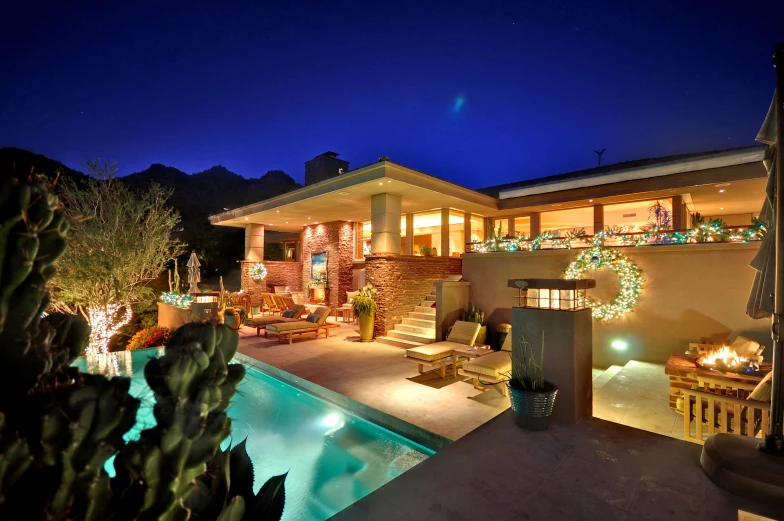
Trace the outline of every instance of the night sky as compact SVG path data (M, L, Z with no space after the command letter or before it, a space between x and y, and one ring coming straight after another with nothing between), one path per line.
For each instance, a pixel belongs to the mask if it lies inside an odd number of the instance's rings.
M604 163L752 144L773 95L772 48L783 39L784 2L705 1L701 2L489 2L275 2L199 1L178 3L161 0L153 2L127 1L28 3L26 7L2 7L0 39L0 145L26 148L79 168L85 155L117 160L120 174L136 173L156 161L192 173L220 164L246 177L256 177L271 169L282 169L302 182L303 162L324 151L335 150L355 168L376 161L379 156L474 188L596 166L594 149L607 147Z

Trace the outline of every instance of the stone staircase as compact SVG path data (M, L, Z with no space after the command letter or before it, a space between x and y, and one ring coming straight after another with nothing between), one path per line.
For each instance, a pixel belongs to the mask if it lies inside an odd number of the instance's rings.
M402 319L402 323L395 325L393 329L387 332L386 336L376 337L376 341L382 343L408 349L414 347L435 342L435 315L436 311L435 306L436 300L435 288L415 307L414 311L408 313L407 317Z

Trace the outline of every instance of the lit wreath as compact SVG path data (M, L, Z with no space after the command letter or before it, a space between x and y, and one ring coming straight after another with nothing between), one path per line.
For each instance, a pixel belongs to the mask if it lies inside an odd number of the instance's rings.
M256 281L259 281L265 278L267 274L267 270L263 263L256 263L251 267L250 272L251 278Z
M619 276L620 290L615 299L606 303L600 303L588 298L587 303L592 309L593 318L598 320L609 321L623 316L634 308L641 292L644 280L640 268L628 257L616 249L603 246L595 245L577 254L575 259L566 267L565 279L582 279L585 272L590 269L595 270L607 267Z

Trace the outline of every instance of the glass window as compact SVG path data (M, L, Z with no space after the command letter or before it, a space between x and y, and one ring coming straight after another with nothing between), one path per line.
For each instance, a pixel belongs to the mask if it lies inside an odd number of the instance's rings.
M541 228L542 232L547 231L556 232L563 236L570 231L584 229L587 235L593 235L594 231L594 207L584 207L572 209L547 212L541 213Z
M609 205L604 205L604 228L619 228L629 232L640 232L655 227L662 229L673 229L671 200L659 199Z
M493 220L493 229L491 235L496 236L505 237L509 234L508 223L508 217L502 218L497 218Z
M438 256L441 242L441 210L436 211L414 214L414 244L413 251L414 255L421 255L428 253Z
M471 242L479 242L484 241L485 237L484 231L485 225L485 220L482 216L472 215L471 218Z
M519 236L523 235L530 236L530 216L524 217L514 217L514 235Z
M465 253L465 214L462 212L454 211L450 211L449 218L449 256L458 256L463 253Z
M356 223L355 234L356 239L355 252L355 259L364 259L364 256L371 254L371 221L365 221Z

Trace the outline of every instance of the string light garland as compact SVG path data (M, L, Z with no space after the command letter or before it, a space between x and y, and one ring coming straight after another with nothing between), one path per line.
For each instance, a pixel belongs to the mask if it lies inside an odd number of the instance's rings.
M160 299L162 302L181 308L185 309L189 308L193 301L193 297L189 294L182 294L174 292L165 292L161 294Z
M122 306L119 304L111 303L103 307L93 307L87 308L87 313L91 329L89 339L89 343L85 351L86 355L108 354L108 347L110 339L125 325L129 323L132 317L131 305Z
M255 281L259 281L264 279L267 274L267 270L263 263L256 263L251 267L250 272L251 278Z
M644 280L640 268L630 259L617 249L594 244L589 248L580 252L572 262L566 267L565 279L582 279L585 272L589 270L597 270L603 268L608 268L619 276L620 290L615 299L609 302L601 303L587 297L588 304L592 309L592 315L595 320L609 321L623 316L632 310L635 306L642 290Z

